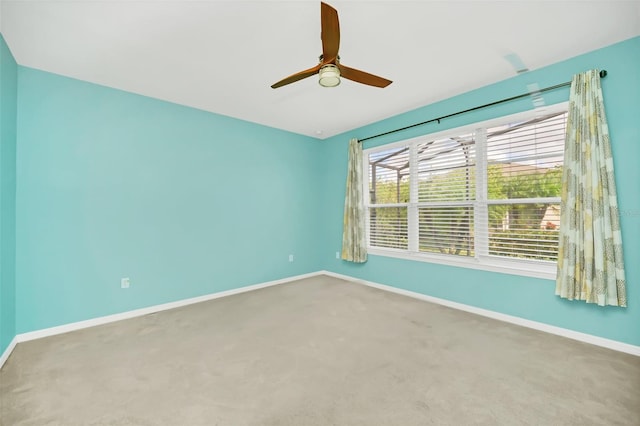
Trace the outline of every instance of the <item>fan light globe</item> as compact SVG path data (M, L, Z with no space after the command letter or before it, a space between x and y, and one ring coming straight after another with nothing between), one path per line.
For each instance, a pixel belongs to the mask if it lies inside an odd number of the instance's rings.
M319 84L324 87L334 87L340 84L340 72L337 66L332 64L328 64L321 67L319 71Z

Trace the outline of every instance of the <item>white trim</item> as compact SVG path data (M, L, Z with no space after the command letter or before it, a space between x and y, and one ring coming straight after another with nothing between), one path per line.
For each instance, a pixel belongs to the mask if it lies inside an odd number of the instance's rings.
M488 207L492 205L531 203L560 203L560 197L512 199L488 199L487 192L487 128L538 118L543 115L541 110L535 108L529 110L490 119L390 143L374 146L363 150L363 157L367 159L373 153L385 152L405 148L399 152L409 151L409 177L410 198L408 203L371 204L369 195L370 175L367 183L363 183L365 197L367 248L369 254L423 262L440 264L487 271L552 280L556 279L557 263L540 260L517 259L506 256L489 256ZM421 143L470 133L475 134L476 195L475 200L418 202L417 191L417 150ZM418 251L418 208L429 206L474 206L473 222L475 227L474 236L474 255L467 257ZM371 229L369 217L372 209L389 207L407 207L407 235L408 247L399 249L372 246L370 237ZM569 102L563 101L544 108L544 115L558 114L567 111Z
M56 335L91 327L141 316L215 299L260 289L316 276L321 274L321 272L315 272L247 286L200 296L134 310L77 322L62 325L33 331L16 335L14 340L18 343Z
M408 248L410 252L419 252L419 238L420 234L419 225L419 206L418 208L419 194L418 186L419 178L419 168L418 153L416 149L409 148L409 204L407 207L407 214ZM366 232L370 232L370 227L365 228Z
M622 352L637 356L640 356L640 346L633 345L584 333L518 317L513 316L435 297L369 281L327 271L322 271L322 273L328 276L379 289L437 304L517 325L560 336Z
M640 357L640 346L633 345L542 323L475 307L406 290L324 270L319 271L215 293L121 313L34 331L16 335L0 357L0 369L2 367L14 349L17 343L55 335L140 316L233 295L321 275L332 277L430 302L525 327L622 352Z
M474 215L474 227L478 229L489 229L488 201L488 179L487 174L488 166L486 161L475 161L476 173L476 199L473 207ZM489 254L489 236L488 232L477 232L474 239L474 251L476 258L480 258ZM486 128L480 128L475 131L476 145L476 157L486 159L487 157L487 133Z
M441 264L452 266L523 276L552 280L556 280L557 268L557 264L539 261L528 261L524 259L494 258L487 256L480 257L444 255L423 252L415 253L400 249L383 249L375 247L367 247L368 255L389 257L421 262Z
M17 336L15 336L9 344L5 350L0 357L0 369L2 368L4 364L8 359L18 342Z

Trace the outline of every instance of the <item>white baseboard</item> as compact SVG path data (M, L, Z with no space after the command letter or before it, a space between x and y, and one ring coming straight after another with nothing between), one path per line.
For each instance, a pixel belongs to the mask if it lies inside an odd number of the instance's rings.
M137 317L184 306L251 291L316 276L321 274L321 272L314 272L306 274L289 277L282 279L252 285L210 294L148 307L120 313L91 319L62 325L20 334L17 335L14 340L18 343L69 332L95 326Z
M568 338L579 341L638 356L640 356L640 346L633 345L584 333L579 332L543 323L525 319L464 304L422 294L348 276L327 271L321 271L322 274L333 277L391 292L464 311L502 321Z
M0 357L0 370L4 364L8 359L15 347L18 342L17 337L14 337Z
M11 354L17 343L56 335L95 326L141 316L228 296L295 281L320 275L324 275L399 294L506 322L553 334L622 352L640 357L640 347L571 330L492 311L389 286L328 271L315 272L257 284L182 300L77 322L16 335L0 357L0 369Z

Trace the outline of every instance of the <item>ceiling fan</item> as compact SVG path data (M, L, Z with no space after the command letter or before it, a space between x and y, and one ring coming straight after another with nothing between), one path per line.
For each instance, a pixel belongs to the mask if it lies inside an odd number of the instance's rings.
M317 74L320 76L319 83L325 87L334 87L340 84L340 77L345 78L360 83L372 86L383 88L392 83L390 80L352 68L342 65L338 54L340 39L340 32L338 14L336 10L328 4L321 2L321 37L323 50L317 65L312 68L296 73L281 80L271 86L275 89Z

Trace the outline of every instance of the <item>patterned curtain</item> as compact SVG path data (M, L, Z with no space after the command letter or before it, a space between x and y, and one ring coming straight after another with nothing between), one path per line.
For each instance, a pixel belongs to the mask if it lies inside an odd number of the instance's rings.
M365 225L365 214L363 194L363 154L361 145L357 139L351 139L349 143L349 153L343 228L342 259L358 263L365 263L367 260Z
M582 300L600 305L626 306L626 295L622 243L611 149L598 69L573 76L570 93L569 112L565 144L565 156L562 183L562 195L556 295L572 300Z

